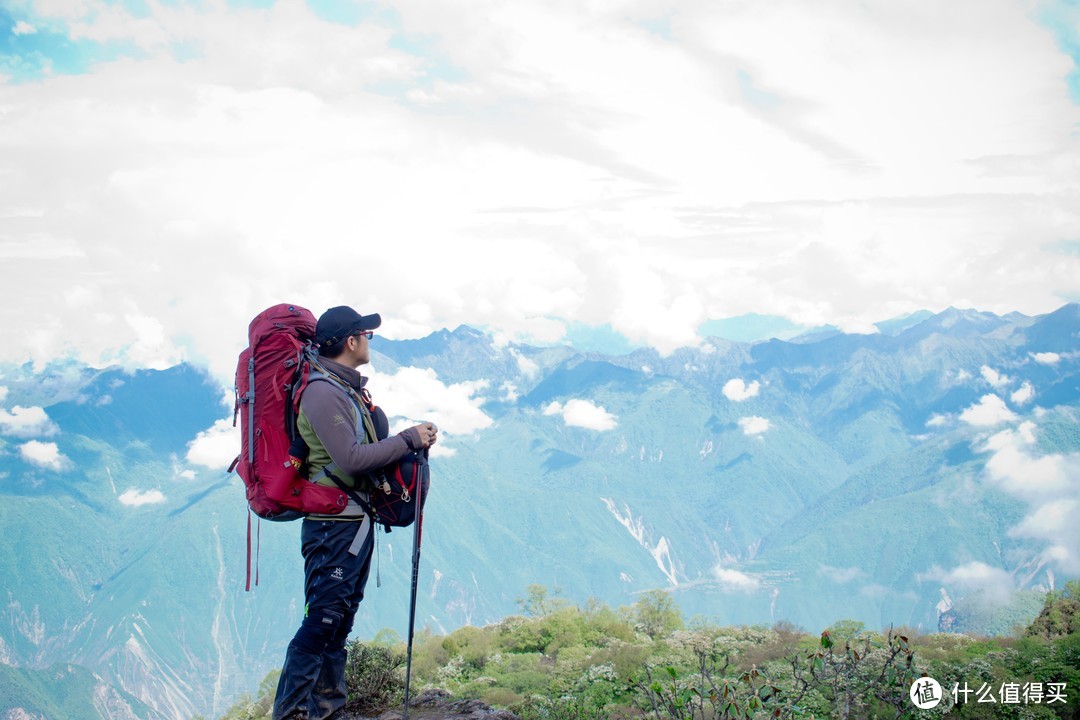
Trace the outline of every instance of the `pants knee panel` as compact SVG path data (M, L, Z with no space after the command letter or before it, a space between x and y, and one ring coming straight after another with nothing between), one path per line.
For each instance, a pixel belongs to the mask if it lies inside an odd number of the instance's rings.
M344 625L344 615L339 611L327 608L319 609L313 609L309 610L294 638L294 643L303 651L314 654L322 654L328 650L333 650L338 643L343 644L343 640L339 639ZM346 638L349 631L345 630Z

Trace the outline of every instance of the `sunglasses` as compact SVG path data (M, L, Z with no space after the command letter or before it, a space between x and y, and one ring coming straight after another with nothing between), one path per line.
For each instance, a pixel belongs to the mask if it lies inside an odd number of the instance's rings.
M374 333L372 330L364 330L355 333L351 336L358 337L362 336L368 338L369 340L373 337Z

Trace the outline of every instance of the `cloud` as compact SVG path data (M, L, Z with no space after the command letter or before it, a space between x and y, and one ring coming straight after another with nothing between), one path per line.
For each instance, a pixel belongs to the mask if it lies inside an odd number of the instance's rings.
M796 324L868 329L876 321L923 307L941 309L957 301L995 311L1050 311L1080 291L1080 256L1058 252L1060 241L1080 234L1078 109L1064 81L1074 61L1022 0L961 0L960 6L923 0L892 6L682 3L671 13L649 3L549 3L531 0L460 9L428 0L402 4L350 24L322 19L309 3L141 3L136 13L123 3L83 0L77 3L21 3L18 29L50 27L90 55L71 75L42 42L0 70L20 76L0 85L0 146L7 174L0 206L5 222L3 307L35 307L34 317L12 316L4 327L23 341L0 347L0 361L42 361L63 351L95 364L163 365L186 357L229 379L250 317L282 297L318 311L345 301L382 313L386 336L400 339L467 322L512 337L557 343L570 323L611 328L663 352L698 343L702 321L753 312L781 316ZM319 238L332 266L364 268L362 284L336 273L297 272L298 238ZM501 272L507 244L528 260Z
M24 407L16 405L9 411L0 408L0 433L20 437L50 436L56 434L59 430L55 424L51 421L43 408L39 407Z
M431 458L450 457L457 454L457 449L448 445L445 437L440 435L436 444L430 448L429 454ZM391 423L389 432L391 436L408 428L414 423L407 419L401 418Z
M821 565L818 569L818 574L822 575L832 582L838 584L846 584L866 574L861 569L854 567L839 568L826 565Z
M934 581L970 592L979 592L996 601L1006 601L1016 587L1015 582L1010 574L1006 570L978 561L974 561L948 569L935 565L925 573L917 575L918 581Z
M123 316L123 320L130 332L131 341L123 347L122 353L119 357L134 366L155 369L163 369L173 366L182 360L183 354L166 335L166 329L162 321L155 317L137 313L128 313Z
M12 28L11 30L12 34L17 36L35 34L37 31L35 27L23 20L18 20Z
M934 413L925 423L926 427L942 427L949 423L950 417L946 415Z
M517 387L513 382L505 381L500 387L501 395L500 400L513 403L520 397L520 393Z
M982 449L992 454L986 463L987 476L995 483L1014 496L1021 497L1035 504L1065 496L1071 483L1066 456L1055 454L1037 456L1032 454L1036 439L1036 427L1029 421L1016 430L1011 429L1002 431L990 438Z
M1029 421L1025 421L1018 427L1017 431L1020 438L1026 445L1033 445L1036 441L1036 436L1035 432L1037 428L1034 422Z
M892 593L891 589L883 585L875 583L868 584L859 588L859 594L862 596L872 598L882 598L887 597Z
M754 576L729 568L725 568L717 564L712 571L714 576L721 586L725 591L751 593L759 589L762 584L760 579Z
M527 377L534 377L539 371L539 366L536 362L522 354L518 349L511 348L509 352L516 361L520 372Z
M992 453L986 464L986 477L988 481L1024 503L1026 507L1025 517L1009 531L1011 535L1044 541L1046 545L1044 556L1070 575L1080 573L1080 525L1075 520L1080 509L1080 454L1037 454L1037 429L1033 423L1025 422L1016 430L1004 430L991 437L982 449Z
M165 495L160 491L155 489L154 490L142 491L134 489L129 489L117 497L120 503L127 506L136 507L163 503L166 499Z
M564 404L554 401L544 408L543 414L548 416L557 415L562 416L565 426L578 427L599 431L605 431L613 429L617 426L617 417L604 409L587 400L573 399Z
M999 389L1009 384L1013 379L1001 373L988 366L984 365L981 368L981 374L984 380L994 388Z
M1060 362L1061 357L1058 353L1052 352L1040 352L1032 354L1033 359L1038 363L1048 365L1054 365Z
M722 391L726 398L735 402L742 402L759 395L760 386L759 382L755 380L748 385L741 378L735 378L726 382Z
M7 386L0 386L0 402L6 400L9 390Z
M750 436L759 435L769 430L771 425L770 421L766 418L757 416L749 416L738 419L738 424L745 435Z
M198 433L195 439L188 443L188 448L185 457L188 463L218 470L223 470L229 466L241 450L241 441L239 421L235 428L230 417L216 421L212 427L204 431Z
M989 394L982 396L979 402L965 409L960 415L960 420L974 426L991 426L1015 420L1016 416L997 395Z
M70 463L69 459L60 452L56 443L32 440L19 446L19 452L21 457L28 462L39 467L51 470L58 471L65 469Z
M429 368L404 367L389 375L372 370L369 386L375 402L391 417L406 417L413 422L432 421L444 432L457 435L467 435L491 426L494 422L481 408L485 400L478 394L489 387L489 382L485 380L468 381L448 385L439 380L435 371Z
M1035 394L1034 389L1030 382L1025 381L1019 388L1010 395L1010 398L1013 403L1017 405L1022 405L1031 401Z

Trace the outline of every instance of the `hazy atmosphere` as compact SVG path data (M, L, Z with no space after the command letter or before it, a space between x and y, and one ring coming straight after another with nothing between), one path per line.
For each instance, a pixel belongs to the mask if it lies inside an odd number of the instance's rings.
M466 322L511 340L651 345L662 352L698 343L717 320L753 313L784 318L791 328L833 324L847 331L870 331L874 322L923 308L972 307L997 312L1045 313L1080 297L1080 71L1080 8L1069 2L650 2L490 2L459 7L439 2L5 0L0 9L0 232L2 323L8 336L0 360L20 362L70 356L92 363L161 368L187 358L228 379L251 315L283 299L320 311L340 301L383 314L385 336L408 339Z

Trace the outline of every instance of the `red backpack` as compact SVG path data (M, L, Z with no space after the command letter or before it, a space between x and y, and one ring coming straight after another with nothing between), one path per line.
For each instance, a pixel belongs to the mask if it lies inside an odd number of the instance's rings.
M297 436L296 423L301 395L308 382L314 350L312 341L315 334L316 319L309 310L295 305L281 304L269 308L256 316L249 325L249 346L239 356L236 374L234 424L239 415L241 430L241 451L229 471L235 468L245 484L249 509L260 518L277 521L295 520L309 513L338 514L347 506L347 495L339 488L319 485L304 478L299 471L303 458L294 457L289 447ZM250 585L251 521L248 516L248 590ZM256 585L259 579L256 556Z

